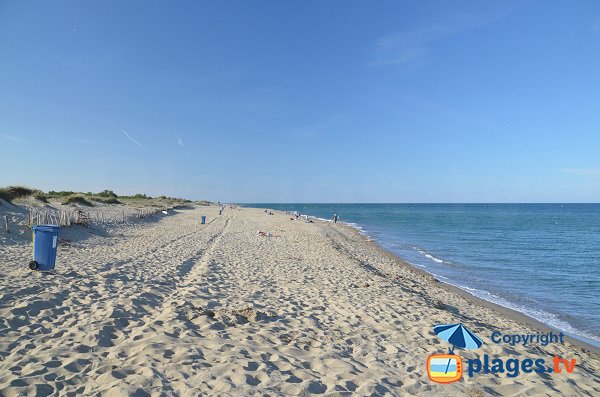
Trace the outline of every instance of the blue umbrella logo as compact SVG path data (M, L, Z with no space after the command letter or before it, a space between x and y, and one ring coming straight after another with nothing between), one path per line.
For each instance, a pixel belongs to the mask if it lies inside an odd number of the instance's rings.
M443 324L434 326L433 330L439 338L445 340L453 346L449 350L450 354L454 354L454 348L458 347L464 349L476 349L482 346L483 341L473 333L461 324ZM446 367L445 373L447 373L451 360L450 358Z
M437 336L451 344L453 348L450 348L450 354L453 354L454 348L457 347L464 349L476 349L482 346L482 340L464 326L461 324L444 324L442 325L436 325L433 329Z

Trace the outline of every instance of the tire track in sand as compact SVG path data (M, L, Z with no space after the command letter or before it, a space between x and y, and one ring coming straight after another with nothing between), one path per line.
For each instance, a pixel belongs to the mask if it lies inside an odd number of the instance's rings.
M173 290L173 294L163 301L160 305L149 311L147 315L140 319L140 324L131 330L127 339L115 346L118 350L122 350L130 343L143 339L144 334L148 334L149 331L156 332L160 332L161 327L165 331L171 321L178 317L181 305L189 301L185 298L198 286L198 281L207 269L213 253L215 249L219 244L223 236L229 229L230 219L226 219L224 226L219 232L207 240L205 248L199 250L187 260L182 262L182 266L178 269L180 273L176 276L175 286Z
M119 368L131 372L152 373L154 365L150 358L154 350L171 351L176 345L179 350L191 345L179 338L182 333L193 332L196 327L192 326L181 317L178 309L187 296L196 287L197 282L205 271L215 249L223 236L229 228L230 219L228 217L219 231L202 242L203 247L186 259L180 262L178 267L168 269L168 274L173 278L171 292L163 294L152 302L154 306L146 310L144 314L135 321L128 322L126 329L119 330L115 333L120 334L118 343L108 347L103 353L104 360L90 369L86 375L85 381L88 385L85 390L86 395L100 393L109 388L112 382L101 382L100 378L119 376L115 375ZM146 280L149 284L145 294L155 294L152 289L152 280ZM188 244L196 244L199 242L195 239ZM162 381L169 385L169 379L165 378ZM184 246L179 249L190 249ZM116 377L115 381L121 380Z

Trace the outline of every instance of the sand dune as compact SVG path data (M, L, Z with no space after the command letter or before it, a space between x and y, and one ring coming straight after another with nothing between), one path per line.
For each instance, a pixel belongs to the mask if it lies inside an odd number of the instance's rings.
M448 347L431 332L434 324L462 322L488 342L491 331L536 332L532 327L441 285L431 277L416 270L378 248L349 227L322 222L293 221L281 212L271 216L258 209L228 209L219 217L217 207L203 207L127 225L115 225L98 233L76 238L72 229L69 243L60 245L57 269L53 273L31 272L27 267L32 251L27 241L4 240L0 248L0 395L153 395L388 395L600 395L599 355L574 344L527 347L487 344L476 352L464 352L464 358L482 356L551 359L555 354L578 360L572 374L522 374L515 378L484 373L449 385L437 385L428 379L424 362L431 353L444 353ZM200 214L208 215L208 224L200 225ZM257 230L272 233L272 237L258 236Z

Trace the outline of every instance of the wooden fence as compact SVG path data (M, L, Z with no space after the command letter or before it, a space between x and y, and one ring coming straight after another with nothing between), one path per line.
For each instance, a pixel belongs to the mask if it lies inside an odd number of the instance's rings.
M80 209L75 210L71 209L61 210L63 209L52 209L47 208L32 209L29 211L28 226L33 226L43 224L51 224L63 226L80 225L105 224L113 224L129 222L137 219L141 219L172 208L165 208L161 209L155 208L145 208L139 209L133 208L129 209L107 209L87 211Z

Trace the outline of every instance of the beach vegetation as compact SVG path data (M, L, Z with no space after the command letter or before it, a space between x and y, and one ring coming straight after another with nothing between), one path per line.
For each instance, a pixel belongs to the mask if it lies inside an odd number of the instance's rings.
M65 197L77 194L76 192L70 191L54 191L52 190L47 193L47 197L51 198L64 197Z
M44 203L48 203L48 200L45 194L42 192L38 190L31 195L31 197L35 200Z
M139 193L134 195L128 196L117 196L122 199L137 200L143 200L152 199L152 197L142 193Z
M0 188L0 198L8 202L11 202L16 199L23 198L32 197L38 200L42 201L47 202L46 198L43 192L37 189L34 189L23 186L9 186Z
M110 198L114 198L114 199L118 198L118 195L116 194L111 190L103 190L103 191L96 194L96 196Z
M86 199L86 197L80 194L75 194L67 197L63 203L63 205L76 204L92 207L93 205L91 202Z
M92 196L91 199L93 201L105 204L121 204L121 201L114 197L108 197L96 196Z
M200 201L196 202L187 199L171 197L163 195L154 198L144 193L140 193L129 196L119 196L113 190L106 189L97 193L89 192L59 191L50 190L46 194L40 190L21 186L10 186L0 188L0 198L8 202L12 201L19 198L31 198L42 203L49 203L48 199L59 199L63 205L76 204L93 207L94 203L111 204L127 204L127 202L135 202L135 205L139 205L159 207L170 206L181 206L193 203L201 205L210 205L210 201Z

